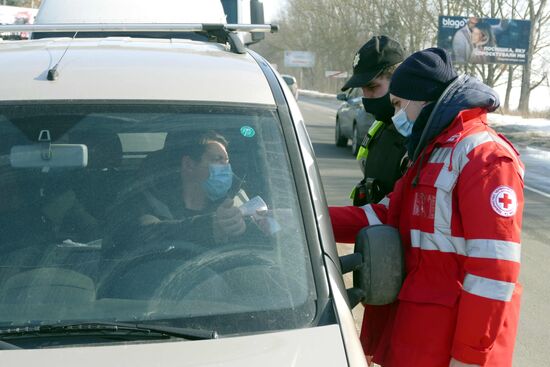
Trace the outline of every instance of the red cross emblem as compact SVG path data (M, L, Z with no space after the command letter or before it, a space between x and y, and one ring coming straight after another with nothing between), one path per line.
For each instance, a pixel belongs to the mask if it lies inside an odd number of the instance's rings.
M511 217L516 213L517 209L517 197L515 191L511 187L505 186L499 186L492 192L490 201L492 209L499 215L505 217Z
M509 199L508 195L509 194L505 193L502 198L499 198L499 202L503 205L506 210L508 207L513 201Z

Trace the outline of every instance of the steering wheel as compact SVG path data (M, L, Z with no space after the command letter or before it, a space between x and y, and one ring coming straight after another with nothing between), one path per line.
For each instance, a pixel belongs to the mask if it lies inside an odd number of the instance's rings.
M154 299L165 300L180 300L194 290L198 289L208 282L212 281L214 277L218 277L221 282L225 292L230 292L233 290L229 280L222 275L240 268L257 266L273 269L276 265L273 260L261 255L257 248L245 247L235 248L231 246L225 246L223 249L217 248L203 253L190 261L184 263L168 275L162 282L155 292ZM215 290L212 289L205 290L210 294Z
M181 299L188 293L213 277L228 271L247 266L273 266L273 262L259 255L256 250L249 248L235 248L231 246L217 247L205 252L204 247L190 242L182 242L176 247L169 247L164 250L147 253L133 257L119 265L102 281L97 293L99 298L110 297L136 299L159 299L176 300Z
M111 259L104 259L108 273L100 282L97 292L97 298L115 298L148 299L153 293L164 277L183 263L203 252L205 247L192 242L182 241L174 241L176 242L158 244L155 249L144 250L143 248L136 248L134 252L122 257L118 257Z

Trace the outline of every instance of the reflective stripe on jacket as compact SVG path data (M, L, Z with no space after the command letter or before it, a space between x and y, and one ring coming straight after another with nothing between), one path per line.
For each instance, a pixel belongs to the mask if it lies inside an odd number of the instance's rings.
M374 349L366 352L379 354L378 362L385 367L410 365L437 366L451 356L463 362L488 366L510 366L517 324L520 289L518 282L521 242L520 238L523 204L523 165L512 145L487 126L484 110L480 107L460 112L451 125L424 150L424 159L419 159L396 185L388 207L376 204L360 208L346 207L330 209L336 240L340 242L354 242L356 232L368 224L386 223L399 228L405 250L407 276L400 293L397 311L384 326L385 332L363 330L362 339L384 334L383 340L366 344L375 345ZM433 311L423 328L417 328L422 316L415 305L433 306ZM430 335L441 335L449 341L437 347L430 340ZM365 316L376 319L378 313L367 308ZM448 313L438 312L444 309L452 310Z
M362 142L356 157L357 160L366 160L368 155L369 149L369 144L372 140L372 139L384 124L384 122L376 120L373 123L369 129L365 137Z

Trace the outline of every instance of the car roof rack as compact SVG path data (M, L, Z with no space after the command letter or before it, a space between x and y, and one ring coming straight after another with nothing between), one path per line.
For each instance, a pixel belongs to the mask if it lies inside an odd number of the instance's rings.
M166 38L193 38L188 35L199 34L206 35L208 40L220 43L228 43L232 52L240 54L246 53L245 47L236 32L265 33L273 33L278 31L278 25L268 24L233 24L189 23L67 23L61 24L6 25L0 26L0 33L32 32L32 38L73 37L89 37L124 36Z

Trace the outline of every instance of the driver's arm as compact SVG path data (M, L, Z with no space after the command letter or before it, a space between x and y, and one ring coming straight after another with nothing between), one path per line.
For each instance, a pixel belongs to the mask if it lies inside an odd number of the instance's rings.
M242 215L238 208L235 207L232 200L226 199L214 212L181 218L182 219L161 219L154 215L150 214L144 214L139 219L139 226L138 235L140 239L147 241L172 240L181 240L208 243L214 242L219 243L230 237L238 236L244 233L246 229L246 225Z
M164 220L150 214L140 216L138 229L134 235L142 241L148 242L152 241L181 240L194 242L209 243L214 241L213 228L213 214L198 215L175 220Z

